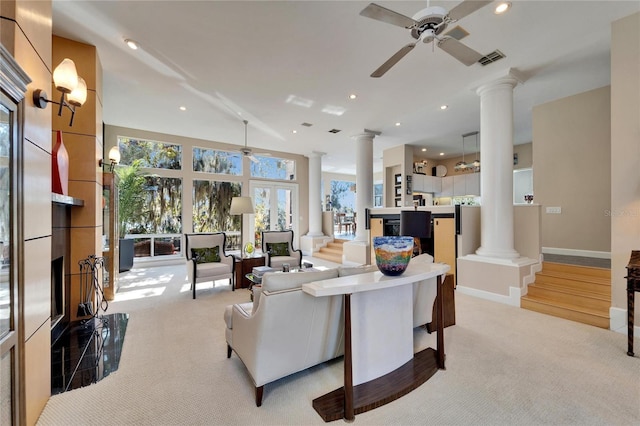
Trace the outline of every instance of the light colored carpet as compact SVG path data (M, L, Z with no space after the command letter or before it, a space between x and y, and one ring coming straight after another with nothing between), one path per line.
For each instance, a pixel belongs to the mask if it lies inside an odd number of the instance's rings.
M325 424L310 404L313 399L340 386L342 381L342 359L318 366L265 386L263 407L255 407L253 385L243 365L236 355L226 359L223 312L226 305L249 300L248 290L231 291L229 285L200 285L196 300L192 300L183 265L133 270L122 275L120 290L107 313L126 312L130 314L119 370L98 383L51 397L39 420L40 425L316 425ZM640 425L640 342L636 339L636 358L626 356L626 335L456 293L456 325L445 329L446 370L437 372L427 383L396 401L356 417L355 423L371 425L477 424L494 425ZM416 349L435 345L435 336L416 329L415 334Z

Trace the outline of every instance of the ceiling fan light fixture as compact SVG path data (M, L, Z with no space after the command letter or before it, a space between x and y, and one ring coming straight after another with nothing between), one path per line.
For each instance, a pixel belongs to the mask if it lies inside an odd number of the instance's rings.
M495 6L494 13L498 15L506 13L510 8L511 6L511 2L500 2L496 7Z

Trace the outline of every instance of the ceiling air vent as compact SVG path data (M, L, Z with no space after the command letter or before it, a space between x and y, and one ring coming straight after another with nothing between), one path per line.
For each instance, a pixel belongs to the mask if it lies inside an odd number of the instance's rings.
M465 29L458 25L445 34L445 35L456 39L456 40L460 40L468 36L470 34Z
M335 134L340 132L342 130L336 129L335 128L328 131L331 133L334 133Z
M478 61L481 65L485 66L492 63L502 59L506 57L506 55L501 52L502 51L496 50L492 52L479 59Z
M301 122L301 125L307 127L311 127L313 124L307 122L303 122L302 124Z

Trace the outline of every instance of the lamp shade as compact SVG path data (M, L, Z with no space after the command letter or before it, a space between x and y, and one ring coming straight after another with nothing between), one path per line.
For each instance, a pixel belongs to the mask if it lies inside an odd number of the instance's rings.
M79 107L83 105L86 100L87 96L87 87L86 83L84 79L78 76L78 84L72 92L68 94L67 99L70 104Z
M120 162L121 157L119 149L116 145L109 150L108 157L109 161L116 164L119 164Z
M253 203L251 197L233 197L231 202L230 213L231 215L252 214L256 211L254 211Z
M400 234L403 236L409 236L417 238L431 238L431 211L411 211L407 210L405 211L401 211L400 222Z
M71 59L65 58L55 69L53 75L54 82L56 89L64 93L70 93L75 89L78 84L78 77L75 64Z

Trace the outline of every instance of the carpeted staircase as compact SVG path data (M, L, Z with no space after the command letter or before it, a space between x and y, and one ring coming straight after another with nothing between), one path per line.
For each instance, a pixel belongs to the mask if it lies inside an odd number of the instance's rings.
M343 243L348 240L334 239L334 241L327 244L327 246L320 248L318 252L313 253L313 257L315 257L337 263L342 264L343 247Z
M534 283L528 286L528 294L521 298L521 307L527 309L603 328L609 328L609 309L611 305L611 273L610 269L547 262L543 262L542 271L538 272Z

